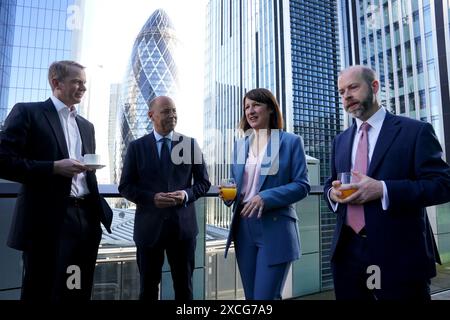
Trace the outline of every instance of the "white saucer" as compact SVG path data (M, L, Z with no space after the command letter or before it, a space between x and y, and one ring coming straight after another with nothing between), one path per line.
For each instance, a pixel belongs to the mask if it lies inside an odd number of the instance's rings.
M83 165L89 169L90 169L94 170L103 168L107 165L97 164L85 164Z

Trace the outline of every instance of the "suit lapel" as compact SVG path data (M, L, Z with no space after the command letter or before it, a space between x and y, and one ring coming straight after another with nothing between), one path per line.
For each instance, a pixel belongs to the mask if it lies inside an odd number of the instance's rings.
M339 172L347 172L351 170L352 159L351 161L353 143L357 128L356 123L353 123L352 127L346 131L342 135L342 141L341 145L336 146L342 150L335 150L335 154L340 155L337 159L336 167Z
M154 135L153 130L147 137L147 141L149 153L149 159L151 159L151 163L160 163L160 161L156 144L156 139ZM160 172L159 169L158 172Z
M236 144L236 151L237 149L236 155L237 159L234 159L234 163L236 163L236 175L235 177L238 188L237 192L238 196L238 198L242 191L243 175L245 167L245 163L247 159L248 155L249 145L249 137L244 137L246 138L242 140L238 140ZM242 199L236 199L240 201Z
M381 162L385 154L393 142L400 131L401 127L397 125L396 120L394 116L387 112L379 135L374 149L373 154L368 170L367 175L372 176L374 172Z
M54 105L50 98L45 103L45 110L44 114L48 121L52 129L55 136L56 141L64 158L69 158L69 155L66 142L65 137L58 114Z

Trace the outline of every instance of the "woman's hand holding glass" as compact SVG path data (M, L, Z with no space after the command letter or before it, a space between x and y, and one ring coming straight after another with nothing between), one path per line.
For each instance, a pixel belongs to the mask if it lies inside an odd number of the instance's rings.
M221 183L219 187L219 197L225 202L233 201L236 197L237 191L235 180L232 178L228 178L230 179L222 179Z

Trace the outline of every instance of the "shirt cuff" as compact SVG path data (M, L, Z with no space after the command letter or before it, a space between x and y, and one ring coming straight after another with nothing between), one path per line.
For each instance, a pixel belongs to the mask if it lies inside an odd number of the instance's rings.
M331 188L329 188L327 194L328 200L334 212L336 212L338 208L339 203L332 201L330 197Z
M183 205L186 207L189 200L188 194L185 190L181 190L184 192L185 196L184 200Z
M383 195L381 199L382 204L382 208L385 212L388 209L389 205L389 199L386 185L384 181L381 181L383 186Z

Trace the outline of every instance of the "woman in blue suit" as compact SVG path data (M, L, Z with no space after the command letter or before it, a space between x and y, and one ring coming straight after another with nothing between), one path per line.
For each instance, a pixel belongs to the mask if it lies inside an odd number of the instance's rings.
M234 241L237 262L240 272L246 298L250 300L266 300L281 299L281 294L291 263L300 257L300 243L296 212L293 204L306 197L310 189L307 174L307 166L302 141L299 136L282 131L283 120L278 103L272 93L266 89L260 88L249 91L243 99L243 114L239 128L245 131L245 138L236 142L233 156L232 175L237 185L237 198L232 202L224 202L228 205L233 204L233 217L225 252L225 257L232 240Z

